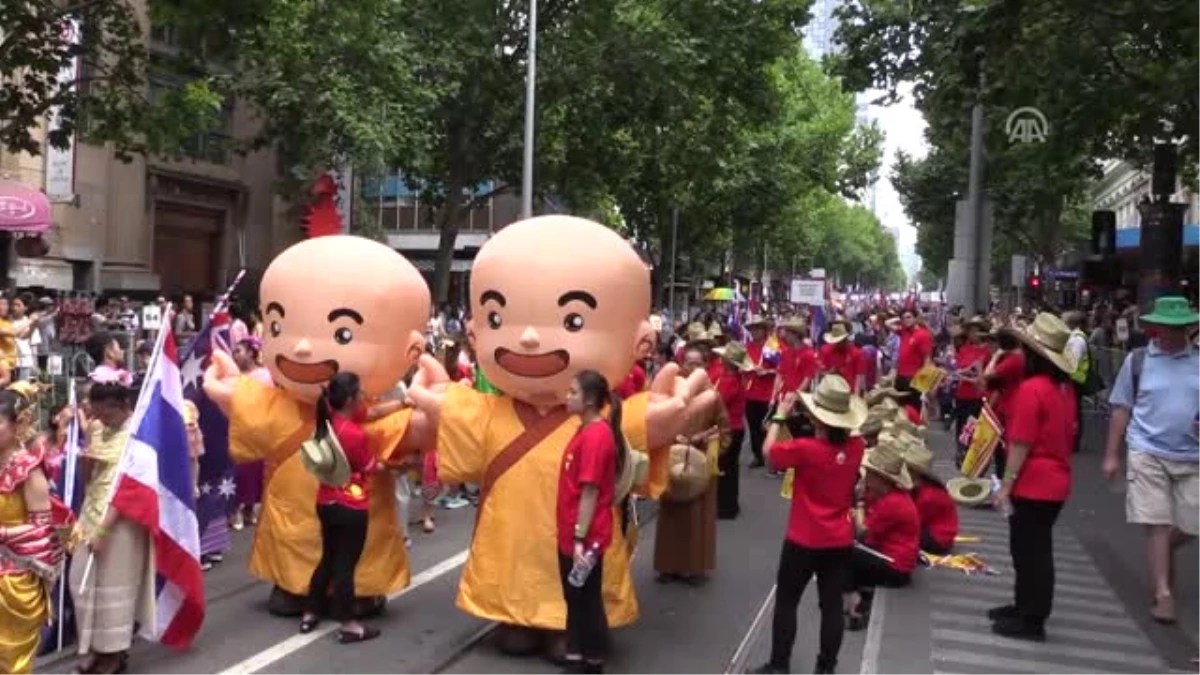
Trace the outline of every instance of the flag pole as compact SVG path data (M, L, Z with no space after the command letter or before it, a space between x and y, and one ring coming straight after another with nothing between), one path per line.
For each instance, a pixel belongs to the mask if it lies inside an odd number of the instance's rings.
M163 352L167 333L174 333L170 328L172 324L167 322L167 328L159 331L155 341L155 345L146 373L154 373ZM127 421L137 418L139 413L144 411L145 407L149 405L149 399L152 394L144 385L140 392L133 412ZM89 549L89 554L80 583L80 591L86 588L94 561L95 553ZM133 437L131 433L122 450L118 463L117 476L119 480ZM112 502L116 492L118 481L114 481L110 488L102 521L107 518L109 512L112 508ZM174 314L173 303L168 303L165 310L164 319L169 322L173 322Z
M68 406L71 411L71 418L68 434L63 479L62 494L67 508L72 508L77 467L78 441L79 430L77 393L75 379L68 379ZM56 650L63 650L65 635L65 605L67 581L64 576L60 576L58 585L57 640Z
M204 325L197 331L188 344L187 348L180 355L180 359L181 363L185 362L190 358L197 347L197 338L204 333L205 328L210 324L216 315L228 308L230 298L245 276L246 274L246 269L242 268L235 277L231 284L227 288L218 298L217 302L207 318Z

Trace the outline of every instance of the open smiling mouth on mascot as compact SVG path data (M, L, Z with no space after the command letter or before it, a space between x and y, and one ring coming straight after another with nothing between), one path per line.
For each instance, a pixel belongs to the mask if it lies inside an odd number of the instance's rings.
M542 378L549 377L559 374L568 367L570 360L569 353L563 349L540 354L519 354L505 348L497 348L494 352L495 361L505 370L518 376L532 378Z
M277 355L275 361L278 370L288 379L298 384L308 385L325 383L333 377L339 370L339 363L334 360L327 360L315 363L302 363L291 360L282 355Z

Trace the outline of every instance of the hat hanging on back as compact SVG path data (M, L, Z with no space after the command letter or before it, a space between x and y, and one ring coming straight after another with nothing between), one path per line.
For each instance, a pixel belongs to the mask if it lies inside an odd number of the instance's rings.
M305 468L321 483L332 486L339 487L347 483L351 475L351 468L344 451L333 430L329 427L327 436L321 439L311 438L301 444L301 460Z
M810 413L818 420L828 426L853 430L858 428L867 418L867 408L864 401L851 393L849 386L843 378L835 374L830 374L821 379L814 393L801 392L800 398Z

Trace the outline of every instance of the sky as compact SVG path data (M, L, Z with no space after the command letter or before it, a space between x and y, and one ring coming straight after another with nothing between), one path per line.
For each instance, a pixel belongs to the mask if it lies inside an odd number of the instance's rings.
M885 135L884 152L876 195L876 214L885 228L899 228L898 251L901 263L910 276L914 276L919 268L919 257L915 255L916 230L907 217L890 177L897 151L902 150L918 158L925 156L928 150L925 138L926 125L922 116L913 106L910 94L911 87L906 86L903 91L904 97L900 102L889 106L870 106L869 117L877 122ZM879 97L872 92L867 94L868 100Z

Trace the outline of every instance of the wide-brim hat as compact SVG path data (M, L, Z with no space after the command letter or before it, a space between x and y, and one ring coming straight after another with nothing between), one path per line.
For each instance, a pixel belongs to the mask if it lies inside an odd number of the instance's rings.
M903 433L918 439L924 439L927 427L915 425L901 410L901 413L896 415L893 419L885 424L885 431L890 431L894 433Z
M720 324L713 324L708 333L709 337L714 340L725 336Z
M829 426L853 430L858 428L866 420L868 412L865 402L859 397L853 395L846 381L835 373L822 378L814 393L801 392L800 398L811 414L819 421Z
M884 433L880 438L878 444L865 454L862 464L862 471L874 473L888 480L902 489L907 490L913 488L913 483L904 460L904 445L902 439Z
M742 372L748 372L754 370L754 365L742 343L732 342L725 346L714 349L713 352L724 359L728 363L732 365Z
M1185 297L1179 296L1166 296L1156 299L1153 312L1139 317L1142 322L1151 324L1167 326L1189 326L1200 322L1200 314L1191 310Z
M1076 368L1076 364L1065 353L1066 344L1070 337L1071 331L1059 317L1043 311L1024 330L1016 329L1005 329L1027 347L1039 355L1048 360L1065 373L1072 374Z
M801 335L807 334L807 324L802 318L796 317L790 317L779 325L779 328L783 330L788 330Z
M702 324L697 322L688 325L687 332L687 344L710 343L713 341L712 337Z
M709 464L706 454L700 450L689 445L677 444L669 448L668 471L668 485L663 496L671 501L678 502L690 501L703 494L709 487L711 479Z
M349 480L351 473L351 468L345 453L335 435L331 431L326 437L320 440L313 438L301 444L300 457L305 468L320 482L327 485L338 487L345 485Z
M991 480L984 478L975 479L960 476L949 480L946 484L946 489L950 496L957 504L969 507L978 506L987 502L991 495L992 487Z
M872 406L881 404L885 401L894 401L898 399L905 399L910 395L906 392L903 392L889 386L890 387L878 387L869 392L865 397L867 405Z
M904 436L904 460L910 472L937 479L933 471L933 455L923 442L914 437Z
M759 314L753 314L749 316L745 322L745 327L749 328L757 326L768 326L772 323L771 319Z
M825 343L830 344L840 343L846 340L850 336L845 321L837 321L831 325L829 331L827 331L824 337Z
M981 315L975 315L963 323L964 328L969 328L974 327L983 330L989 330L991 326L991 322Z
M876 406L869 409L867 418L859 428L859 434L863 436L877 435L882 432L884 425L894 417L896 411L888 409L883 406Z

